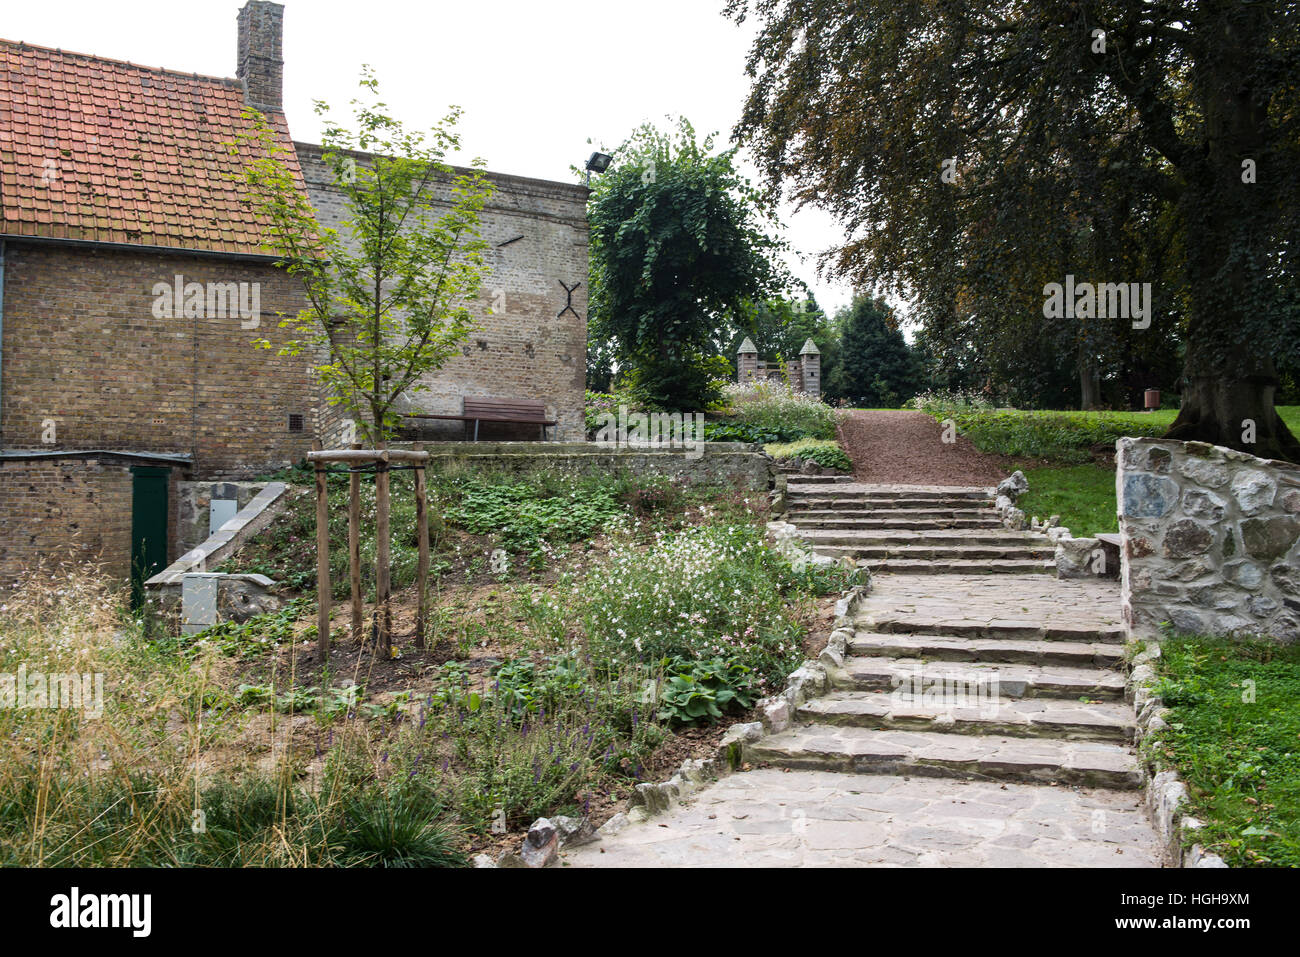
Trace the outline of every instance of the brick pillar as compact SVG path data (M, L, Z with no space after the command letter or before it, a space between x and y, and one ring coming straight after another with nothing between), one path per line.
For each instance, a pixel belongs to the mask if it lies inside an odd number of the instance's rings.
M283 45L283 5L262 0L249 0L239 12L237 23L238 46L237 55L237 78L244 82L245 104L263 111L282 111Z
M738 349L737 356L737 380L741 384L755 380L758 374L758 354L755 346L747 336Z
M800 353L800 365L802 372L802 391L812 396L820 397L821 393L820 366L820 351L810 337L805 343Z

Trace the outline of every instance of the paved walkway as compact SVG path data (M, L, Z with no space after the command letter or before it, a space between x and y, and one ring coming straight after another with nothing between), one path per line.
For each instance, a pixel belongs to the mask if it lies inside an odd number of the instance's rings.
M912 778L764 769L730 775L698 794L679 809L630 826L615 836L561 854L564 864L581 867L753 867L835 866L1158 867L1156 841L1134 792Z
M1141 777L1131 745L1133 710L1123 699L1118 585L1110 580L1063 581L1047 575L885 575L878 576L858 616L843 668L831 668L831 693L804 703L792 727L746 748L753 770L732 774L694 794L686 803L563 856L569 866L1160 866L1160 848L1142 805Z

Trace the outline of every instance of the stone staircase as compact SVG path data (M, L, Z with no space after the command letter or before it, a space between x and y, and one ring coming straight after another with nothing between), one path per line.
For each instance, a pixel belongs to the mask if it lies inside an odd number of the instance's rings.
M1131 745L1135 725L1131 706L1125 701L1122 663L1124 634L1121 626L1040 626L1027 621L937 622L931 617L880 611L860 614L840 666L829 666L829 693L804 701L789 728L745 747L746 760L785 768L1093 787L1132 790L1140 787L1143 779Z
M833 557L846 556L866 563L873 573L936 574L1054 574L1054 544L1040 532L1015 531L1004 528L993 505L993 490L987 488L867 485L833 477L791 476L788 481L786 521L796 527L799 539L808 543L816 553Z

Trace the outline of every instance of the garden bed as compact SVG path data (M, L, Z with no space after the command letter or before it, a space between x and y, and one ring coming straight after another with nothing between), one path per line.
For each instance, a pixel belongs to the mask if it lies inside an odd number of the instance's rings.
M103 722L80 721L66 712L0 712L6 748L0 759L0 862L119 865L465 864L473 854L513 847L538 815L588 815L597 825L620 808L638 782L664 777L685 758L711 754L727 723L745 718L823 636L833 602L846 582L838 569L796 570L763 542L766 497L725 489L681 489L626 479L498 479L479 475L430 481L440 496L430 520L436 546L433 621L427 650L414 649L414 516L401 489L394 489L395 657L381 661L349 636L347 604L334 606L331 667L316 663L310 496L295 505L226 569L261 572L292 583L287 609L192 636L145 641L143 622L125 613L121 599L88 577L71 592L94 596L70 607L65 582L25 601L22 621L0 609L4 633L17 636L0 649L0 672L58 633L84 635L73 645L56 644L50 671L96 669L106 675L108 711ZM344 479L330 488L336 598L346 597ZM193 811L211 812L208 832L189 832ZM62 796L51 805L23 783L29 780ZM104 807L126 801L137 813L101 816ZM96 835L88 846L70 838L84 831Z

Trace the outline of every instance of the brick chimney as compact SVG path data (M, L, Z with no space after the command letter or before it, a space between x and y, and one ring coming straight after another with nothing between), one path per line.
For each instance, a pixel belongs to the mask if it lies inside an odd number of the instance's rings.
M245 91L245 104L263 111L282 111L283 45L283 5L265 0L249 0L238 14L238 27L237 78L243 82Z

